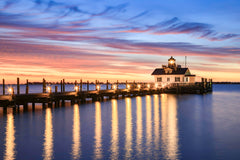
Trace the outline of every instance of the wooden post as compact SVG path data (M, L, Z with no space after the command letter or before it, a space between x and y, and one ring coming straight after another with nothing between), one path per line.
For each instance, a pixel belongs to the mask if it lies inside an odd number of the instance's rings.
M65 79L63 79L63 92L65 92Z
M44 78L43 79L43 93L46 93L46 82Z
M62 79L60 83L61 85L61 92L63 92L63 86Z
M75 86L77 86L77 80L75 80Z
M3 114L6 115L7 113L7 107L3 107Z
M29 92L29 87L28 78L26 81L26 94L30 93Z
M205 86L204 86L206 90L207 88L207 78L205 78Z
M210 87L212 90L212 79L210 79Z
M35 108L35 102L32 102L32 109L34 112Z
M20 90L19 77L17 79L17 94L20 94Z
M3 89L3 95L5 95L5 79L3 79L3 85L2 83Z
M97 85L98 81L96 79L95 84L95 90L97 90Z
M55 93L59 92L58 91L58 86L55 86Z
M82 92L83 83L82 82L82 78L80 81L80 92Z
M133 82L133 88L135 89L136 88L135 83L135 79Z
M87 81L87 91L89 91L89 81Z
M108 90L108 83L109 85L108 79L106 85L106 90Z

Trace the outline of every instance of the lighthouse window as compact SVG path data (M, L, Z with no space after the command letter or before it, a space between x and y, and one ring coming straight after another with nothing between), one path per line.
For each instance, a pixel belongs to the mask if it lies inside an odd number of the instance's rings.
M157 80L157 82L162 82L162 77L158 77Z
M175 77L175 82L180 82L180 77Z

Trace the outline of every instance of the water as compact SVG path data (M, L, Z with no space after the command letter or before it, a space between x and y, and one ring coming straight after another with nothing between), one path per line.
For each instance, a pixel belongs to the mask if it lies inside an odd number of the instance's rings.
M11 111L6 115L0 115L0 159L81 159L188 159L240 159L240 85L214 85L214 90L212 94L200 95L184 95L164 94L105 101L71 106L68 102L65 107L41 110L41 106L37 106L34 112L30 110L26 112L21 111L14 115Z

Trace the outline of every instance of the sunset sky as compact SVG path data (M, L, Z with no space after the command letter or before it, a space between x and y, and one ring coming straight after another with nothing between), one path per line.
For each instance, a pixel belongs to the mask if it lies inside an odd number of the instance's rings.
M12 83L16 81L16 77L20 77L21 82L25 82L25 78L31 81L41 81L43 77L48 81L58 81L64 77L68 82L81 79L92 81L96 79L103 81L108 79L113 81L118 80L123 81L127 80L146 81L153 81L151 74L155 68L167 63L167 59L171 56L177 59L177 64L184 66L184 56L187 56L187 65L190 69L192 74L214 79L214 81L240 81L240 0L200 0L196 1L188 0L161 1L159 0L133 0L129 1L123 0L67 0L0 0L0 79L5 78L7 83Z

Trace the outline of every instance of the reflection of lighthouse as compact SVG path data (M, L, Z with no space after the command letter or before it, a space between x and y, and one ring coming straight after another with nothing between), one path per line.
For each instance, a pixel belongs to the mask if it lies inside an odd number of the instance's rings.
M6 141L5 139L6 143L5 146L6 146L4 159L7 160L11 160L15 159L15 136L14 121L14 117L12 113L11 113L7 115L6 132Z
M164 158L165 159L178 159L178 140L177 113L177 106L176 97L173 95L162 94L161 97L161 115L162 121L161 119L162 129L162 143L163 141L162 147Z

